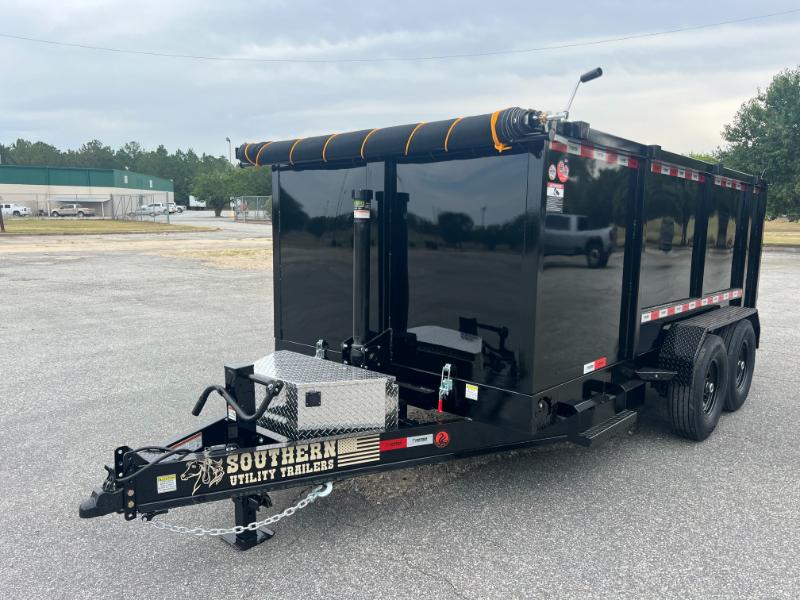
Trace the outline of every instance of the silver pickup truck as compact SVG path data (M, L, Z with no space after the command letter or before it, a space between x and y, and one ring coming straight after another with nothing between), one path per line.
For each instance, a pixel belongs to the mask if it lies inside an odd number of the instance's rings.
M51 211L51 216L55 217L68 216L75 216L80 217L95 216L95 211L93 208L85 207L79 204L65 204Z
M583 215L556 213L548 213L545 218L544 241L544 254L568 256L585 255L588 268L601 268L607 265L609 257L615 246L616 227L590 228L588 217Z

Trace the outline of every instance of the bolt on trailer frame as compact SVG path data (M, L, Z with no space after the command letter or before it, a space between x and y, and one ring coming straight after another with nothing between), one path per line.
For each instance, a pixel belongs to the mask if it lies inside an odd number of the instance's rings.
M701 440L713 430L722 408L736 409L748 394L759 330L756 306L766 192L764 180L593 130L587 123L565 121L566 115L513 108L479 116L299 139L241 145L236 154L242 165L273 169L275 353L250 364L225 366L225 385L206 388L193 410L198 417L211 394L223 396L228 413L152 448L117 447L106 480L79 508L82 518L115 513L148 519L175 507L232 497L238 530L226 539L238 548L249 548L272 533L247 529L274 490L495 451L565 440L589 446L631 427L648 385L654 386L670 407L673 428L683 436Z

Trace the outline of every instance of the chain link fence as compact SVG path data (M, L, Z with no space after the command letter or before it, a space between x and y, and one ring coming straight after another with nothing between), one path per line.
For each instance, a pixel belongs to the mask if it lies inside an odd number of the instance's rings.
M173 213L176 209L169 192L155 192L147 194L131 194L127 195L111 194L59 194L37 193L14 193L0 195L0 203L12 205L16 207L26 207L30 211L16 210L14 208L4 209L4 215L18 212L26 218L72 217L101 218L120 220L134 220L153 219L157 216L167 214L171 206Z
M235 220L243 222L271 222L272 200L272 196L239 196L231 199L233 206Z

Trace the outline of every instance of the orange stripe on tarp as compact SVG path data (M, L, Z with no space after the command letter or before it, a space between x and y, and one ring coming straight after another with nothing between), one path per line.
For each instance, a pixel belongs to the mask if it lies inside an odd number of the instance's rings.
M248 155L248 151L249 147L251 144L247 143L249 144L245 144L244 153L245 157L247 160L249 162L254 165L256 164L250 159Z
M365 159L365 149L367 141L372 134L373 134L381 128L376 128L372 130L365 136L361 146L360 155L362 159Z
M425 123L426 122L419 122L414 128L411 132L407 141L405 148L405 155L408 156L410 145L413 138L418 129L422 127Z
M494 143L494 146L497 151L500 152L511 149L511 146L503 143L499 138L496 131L496 123L499 116L501 110L493 112L490 120L491 132Z
M449 139L453 130L458 123L464 118L462 117L457 117L450 126L447 132L446 136L444 140L444 149L446 153L448 150L448 145Z
M339 134L331 134L326 140L323 146L322 152L322 156L323 162L327 162L326 156L326 152L328 145L331 141L334 138Z
M293 144L290 150L288 158L290 164L293 164L292 156L294 151L296 147L304 138L298 138Z
M263 150L273 142L269 141L262 145L258 152L256 156L255 164L256 166L260 166L260 156Z

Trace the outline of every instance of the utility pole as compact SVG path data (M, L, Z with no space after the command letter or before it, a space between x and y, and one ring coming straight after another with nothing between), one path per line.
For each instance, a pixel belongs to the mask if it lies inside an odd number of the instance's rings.
M229 148L229 161L232 165L232 146L230 137L226 137L226 141L228 142Z

